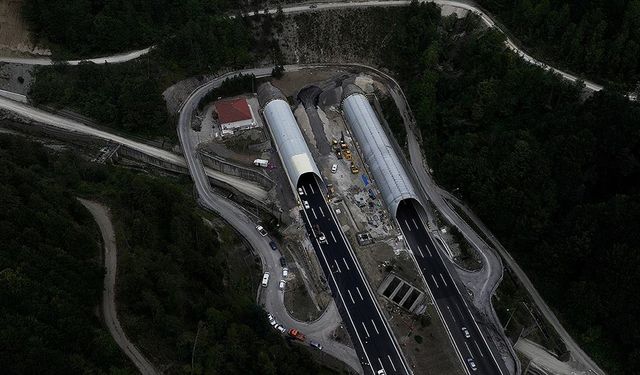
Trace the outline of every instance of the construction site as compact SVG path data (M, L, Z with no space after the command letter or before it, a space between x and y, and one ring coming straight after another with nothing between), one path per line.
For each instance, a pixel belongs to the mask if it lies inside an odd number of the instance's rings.
M377 96L388 95L386 85L371 76L348 70L323 68L288 72L280 80L268 80L286 97L323 180L328 202L355 253L378 300L412 366L428 371L452 373L459 371L454 354L448 349L449 340L430 299L428 292L395 219L390 214L367 164L363 159L362 152L343 116L341 106L343 84L353 84L364 92L377 110L381 111ZM299 320L311 322L320 317L332 301L331 291L300 216L302 202L291 189L284 169L270 136L254 93L245 93L234 97L220 98L208 104L192 118L190 134L204 165L225 164L251 175L254 181L260 180L267 197L253 212L271 233L275 231L279 250L285 259L289 271L284 290L284 303L291 316ZM228 100L246 100L254 116L255 127L226 134L216 111L216 103ZM340 326L330 336L351 345L345 330ZM271 214L259 209L268 206ZM384 115L378 112L379 118L384 122ZM256 85L266 79L256 80Z

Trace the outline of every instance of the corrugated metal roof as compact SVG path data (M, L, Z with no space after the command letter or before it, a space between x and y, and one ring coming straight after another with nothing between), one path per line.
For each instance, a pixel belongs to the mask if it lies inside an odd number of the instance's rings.
M291 183L295 189L296 188L300 177L306 173L313 173L321 180L321 176L288 103L283 99L284 97L280 91L269 83L265 83L258 88L258 98L263 108L263 114L277 149Z
M358 142L366 161L384 200L392 214L395 216L398 205L404 199L418 199L410 179L375 113L368 100L355 85L349 85L344 88L342 105L344 116L355 138Z

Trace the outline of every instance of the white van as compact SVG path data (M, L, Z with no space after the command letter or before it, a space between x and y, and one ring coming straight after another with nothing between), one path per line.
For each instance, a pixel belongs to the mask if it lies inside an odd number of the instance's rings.
M265 272L263 276L262 283L262 285L263 287L267 287L269 279L269 272Z

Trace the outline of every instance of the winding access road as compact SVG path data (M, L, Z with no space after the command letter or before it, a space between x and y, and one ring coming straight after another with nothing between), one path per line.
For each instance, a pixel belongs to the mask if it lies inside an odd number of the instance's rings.
M267 192L251 182L220 173L212 169L203 167L195 148L190 142L188 137L181 137L189 132L189 122L179 122L179 130L185 157L83 124L77 121L47 112L23 103L0 97L0 110L5 110L25 119L55 127L65 131L89 135L121 144L145 154L172 164L188 168L198 190L201 204L217 213L241 234L259 254L265 272L270 272L275 275L280 275L282 271L279 261L280 254L271 250L266 237L258 236L254 222L243 208L226 198L211 191L207 177L215 178L232 185L242 192L257 199L265 199ZM355 350L341 343L331 340L331 334L341 323L335 302L330 304L318 320L311 322L301 322L290 316L283 303L284 295L273 282L270 288L265 289L261 296L266 309L285 327L301 329L308 337L322 343L325 352L343 362L357 372L363 371ZM227 74L205 84L201 91L195 93L184 103L183 111L188 103L191 113L200 99L209 89L220 85L225 78L238 74L254 74L258 76L271 75L271 67L262 69L253 69ZM287 68L292 70L296 67Z
M514 41L510 39L501 27L485 12L470 1L436 0L418 0L422 2L430 2L442 7L447 7L471 12L479 16L482 21L487 27L495 28L505 35L505 46L527 62L558 74L568 81L574 82L581 80L587 89L594 91L602 90L603 86L592 81L582 78L563 70L551 66L535 58L516 45ZM344 2L330 2L314 4L312 9L310 3L300 4L294 4L282 8L283 14L290 14L320 11L324 10L381 7L406 6L412 2L408 0L383 0L381 1ZM146 48L129 52L107 56L84 59L67 60L63 62L72 65L77 65L83 61L92 62L97 64L118 63L134 60L149 53L155 46L151 46ZM28 58L0 56L0 62L14 63L32 65L52 65L56 63L49 57L34 57ZM626 96L631 100L637 100L637 94L630 93ZM270 14L277 14L277 8L270 8L265 11ZM256 13L246 13L245 16L251 16ZM235 18L235 14L229 14L229 18Z
M129 139L119 135L99 129L94 128L80 122L57 115L34 107L28 104L19 102L0 96L0 108L9 111L22 117L36 122L48 125L74 133L87 134L108 141L117 143L176 166L187 167L184 157L162 149ZM233 186L243 193L259 201L263 201L267 196L267 192L259 186L249 181L219 172L210 168L205 168L206 175L210 177Z
M104 242L104 260L106 271L106 275L104 279L103 300L102 298L103 317L106 325L114 340L124 353L134 364L143 375L160 375L153 365L127 337L118 319L117 314L115 294L116 289L115 285L117 270L117 252L115 234L108 209L99 203L79 198L79 202L89 211L98 225Z
M330 333L339 325L340 321L335 304L331 304L317 321L309 323L300 322L290 316L283 303L283 293L277 289L277 281L282 273L282 268L279 263L280 254L272 250L269 244L270 240L269 236L262 236L255 228L256 223L248 216L246 212L234 203L215 193L210 186L197 151L189 136L192 115L200 100L212 89L219 86L226 78L242 74L253 74L257 77L271 76L272 67L250 69L229 73L218 77L200 86L190 94L179 110L178 131L179 138L188 167L198 195L198 201L204 207L218 214L234 228L257 251L261 258L264 272L269 272L272 276L268 287L261 290L263 302L266 310L272 314L278 322L288 328L298 328L309 338L320 342L323 346L323 351L345 363L355 371L361 373L362 369L360 361L354 349L343 344L328 339ZM290 71L297 69L292 66L286 68Z

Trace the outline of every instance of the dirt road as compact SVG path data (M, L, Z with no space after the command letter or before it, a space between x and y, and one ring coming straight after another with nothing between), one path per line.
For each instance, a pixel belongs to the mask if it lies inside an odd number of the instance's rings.
M115 285L117 265L117 253L115 235L110 217L108 208L99 203L78 198L79 202L87 208L94 218L100 229L104 244L105 256L105 265L107 272L104 280L103 299L102 303L104 319L110 333L118 345L131 360L142 374L147 375L155 375L160 374L153 366L128 339L121 326L117 316L115 297Z

